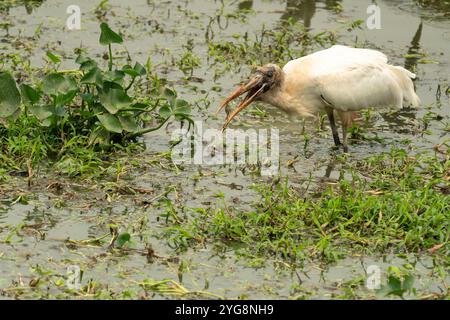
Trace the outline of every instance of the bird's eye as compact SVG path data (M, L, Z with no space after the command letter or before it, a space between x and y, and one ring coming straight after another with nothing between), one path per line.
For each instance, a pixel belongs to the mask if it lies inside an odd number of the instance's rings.
M269 71L265 74L270 78L273 77L273 71Z

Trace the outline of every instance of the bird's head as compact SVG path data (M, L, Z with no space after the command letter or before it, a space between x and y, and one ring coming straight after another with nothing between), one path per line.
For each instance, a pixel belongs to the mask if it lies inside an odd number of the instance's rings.
M279 66L272 64L268 64L262 67L258 67L253 75L248 82L238 87L222 102L217 112L218 112L232 101L244 94L247 93L246 97L243 100L229 116L228 116L223 128L225 130L234 117L241 111L247 107L254 101L261 99L264 94L280 85L283 77L283 71Z

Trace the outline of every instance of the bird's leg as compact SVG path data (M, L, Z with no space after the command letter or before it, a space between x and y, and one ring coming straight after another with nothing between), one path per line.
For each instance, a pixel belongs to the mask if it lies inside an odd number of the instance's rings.
M353 112L339 112L340 119L341 119L343 135L343 144L344 152L348 154L348 130L352 125L354 118L355 120L356 114Z
M345 153L348 153L348 127L346 123L344 122L342 123L343 139L343 148Z
M327 108L325 109L329 120L335 145L338 146L342 145L341 144L335 122L333 109L329 107L325 107Z

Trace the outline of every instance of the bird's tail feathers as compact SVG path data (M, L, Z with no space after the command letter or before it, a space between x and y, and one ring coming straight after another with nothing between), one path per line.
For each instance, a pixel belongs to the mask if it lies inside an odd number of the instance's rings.
M404 73L408 75L408 77L412 79L416 79L417 75L404 68L400 66L395 66L396 69L400 70Z
M399 66L396 66L392 69L398 80L397 81L403 92L403 106L409 106L418 107L421 103L420 97L416 94L412 80L412 79L416 79L416 74L415 74L404 68Z

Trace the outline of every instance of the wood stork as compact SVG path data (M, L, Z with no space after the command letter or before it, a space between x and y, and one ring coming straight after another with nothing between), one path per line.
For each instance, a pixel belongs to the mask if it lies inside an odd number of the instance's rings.
M335 122L335 112L340 118L342 123L344 152L348 152L347 141L347 130L352 123L356 111L371 107L376 109L387 108L401 108L409 105L416 106L420 105L420 99L415 92L412 80L416 75L401 67L388 64L387 56L379 51L355 48L340 45L336 45L332 47L289 62L282 69L277 65L269 64L262 67L258 67L253 77L245 84L239 87L227 98L223 101L218 110L219 111L233 100L246 93L246 97L227 118L226 122L223 127L224 131L235 116L254 101L259 101L268 103L281 109L290 114L305 117L314 116L321 112L325 112L329 120L335 145L340 146L341 144Z

